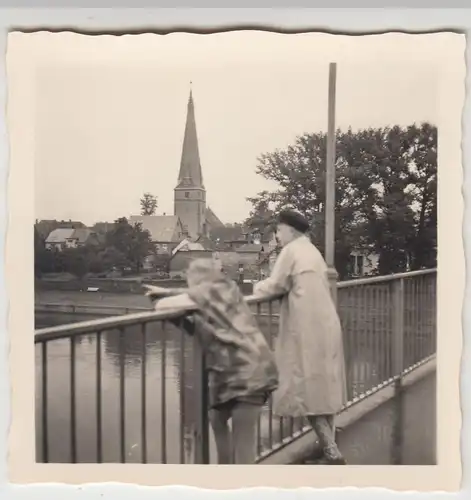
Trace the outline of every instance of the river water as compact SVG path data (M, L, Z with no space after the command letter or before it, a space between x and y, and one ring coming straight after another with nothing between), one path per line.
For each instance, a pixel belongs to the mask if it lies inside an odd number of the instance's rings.
M122 348L124 354L125 424L125 462L139 463L142 457L141 420L142 396L142 352L146 352L146 397L147 463L194 463L195 398L200 397L193 387L194 380L192 340L168 323L164 330L159 322L147 327L145 349L140 325L127 328ZM71 461L70 340L48 341L47 364L47 396L48 462L67 463ZM97 435L96 358L97 348L95 335L83 335L75 341L76 365L76 461L82 463L97 463ZM102 332L101 344L102 416L102 462L119 463L121 450L120 385L120 336L117 330ZM42 377L41 346L36 344L36 461L43 461ZM353 378L362 381L367 373L370 386L382 380L372 359L374 354L365 350L355 353ZM57 313L36 313L36 329L93 318L88 316ZM278 442L291 431L302 428L303 422L275 419L271 421L272 443ZM269 408L265 406L260 421L259 451L269 448ZM210 447L211 463L217 460L212 432L210 433ZM162 454L166 447L166 457Z

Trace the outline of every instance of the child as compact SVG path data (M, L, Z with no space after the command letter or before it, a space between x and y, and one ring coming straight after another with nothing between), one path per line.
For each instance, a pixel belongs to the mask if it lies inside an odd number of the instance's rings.
M214 432L218 456L218 463L253 464L256 457L256 433L257 421L262 408L269 396L278 387L278 374L273 355L256 321L237 284L223 274L219 264L211 259L197 259L190 264L187 274L188 289L175 291L156 288L152 288L147 295L154 299L167 295L175 296L162 299L156 306L156 310L177 308L190 309L192 304L196 310L193 316L194 330L199 337L206 355L206 366L208 370L210 409L210 421ZM232 434L228 426L228 420L232 418ZM233 458L231 451L231 436L233 445Z

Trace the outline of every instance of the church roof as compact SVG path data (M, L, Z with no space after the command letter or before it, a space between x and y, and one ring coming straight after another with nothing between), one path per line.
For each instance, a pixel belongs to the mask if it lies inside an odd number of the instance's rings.
M218 218L212 209L208 206L205 213L205 218L207 222L211 228L223 227L225 226L223 222Z
M177 188L189 188L194 187L204 189L201 165L200 160L196 126L194 106L191 90L187 108L187 116L183 142L182 153Z
M152 241L157 242L170 242L174 241L175 234L179 221L179 217L174 215L147 215L143 216L132 216L128 219L131 224L140 223L142 224L142 228L150 232Z

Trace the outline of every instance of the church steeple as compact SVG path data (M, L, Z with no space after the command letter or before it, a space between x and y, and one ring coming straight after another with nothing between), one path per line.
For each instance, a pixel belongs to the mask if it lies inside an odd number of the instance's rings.
M191 87L187 108L187 114L179 173L177 188L197 188L204 189L197 136L193 97Z
M192 92L190 88L190 93L188 102L186 122L178 180L177 185L174 190L174 214L179 217L189 236L196 238L207 232L206 213L206 193L203 182L202 170L200 160L195 118L195 112Z

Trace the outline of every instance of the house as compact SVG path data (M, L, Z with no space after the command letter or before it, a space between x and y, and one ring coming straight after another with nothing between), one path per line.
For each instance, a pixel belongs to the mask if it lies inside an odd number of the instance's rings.
M140 223L143 229L148 231L155 246L156 250L162 250L172 252L176 246L180 243L185 236L185 232L179 216L170 215L145 215L143 216L131 216L128 223L133 224Z
M61 228L68 229L78 229L87 227L82 222L69 220L68 221L62 220L61 221L55 220L36 220L35 225L37 231L40 237L45 240L50 234L53 230Z
M46 249L51 250L55 249L61 251L65 249L77 248L85 246L98 244L98 238L96 234L88 228L81 228L77 229L69 228L59 228L53 230L47 237L45 241Z
M211 230L209 237L214 244L216 249L223 251L235 250L248 244L260 244L264 245L268 244L272 237L274 232L270 227L263 230L253 229L240 225L231 226L217 227Z
M184 238L171 252L172 256L176 254L177 252L200 251L205 250L205 248L201 243L192 241L192 240L188 238Z
M375 253L372 253L366 250L356 250L351 252L350 257L350 272L349 274L353 277L361 277L369 275L374 274L378 267L379 261L379 255Z

